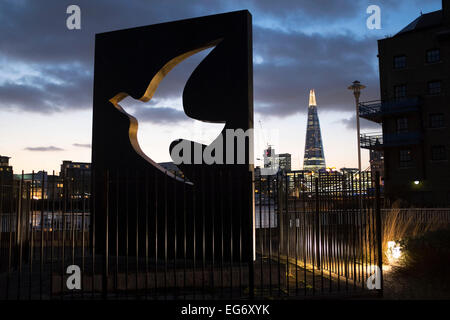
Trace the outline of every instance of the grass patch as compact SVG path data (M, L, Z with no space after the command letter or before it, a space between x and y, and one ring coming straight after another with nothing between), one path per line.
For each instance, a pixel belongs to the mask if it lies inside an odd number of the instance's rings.
M403 253L401 258L398 264L388 276L390 278L389 285L394 294L389 298L408 299L450 299L450 228L446 227L441 229L425 232L424 234L408 237L401 241Z

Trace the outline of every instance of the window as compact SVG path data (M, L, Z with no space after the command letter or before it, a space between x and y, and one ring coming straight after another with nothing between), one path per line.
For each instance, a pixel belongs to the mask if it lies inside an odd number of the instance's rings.
M430 81L432 82L428 82L428 94L431 95L437 95L441 93L441 81Z
M428 50L426 54L426 62L429 63L435 63L440 61L440 49L431 49L433 50Z
M435 114L430 114L429 119L429 127L432 128L440 128L445 126L444 120L444 116L442 113L439 113Z
M399 133L403 132L407 132L408 130L408 119L406 118L398 118L397 121L397 132Z
M406 56L404 55L400 55L402 56L395 56L394 59L394 69L401 69L406 68Z
M396 99L405 98L406 96L406 85L399 85L394 87L394 95Z
M404 150L400 150L399 154L400 166L401 167L407 167L411 166L412 162L412 154L410 149L406 149Z
M446 160L447 158L446 151L446 147L444 146L432 146L431 151L431 160L436 161L442 160Z

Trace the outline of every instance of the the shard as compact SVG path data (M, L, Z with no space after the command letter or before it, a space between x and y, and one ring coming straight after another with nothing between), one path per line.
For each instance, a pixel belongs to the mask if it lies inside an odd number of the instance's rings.
M317 111L317 107L314 89L313 88L310 92L308 112L308 118L306 136L304 159L303 169L310 171L318 171L326 168L321 133L320 125Z

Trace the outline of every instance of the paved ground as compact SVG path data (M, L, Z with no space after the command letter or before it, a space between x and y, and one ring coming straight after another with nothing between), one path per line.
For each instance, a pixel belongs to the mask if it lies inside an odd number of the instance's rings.
M391 271L384 274L384 294L383 299L394 300L426 299L443 299L447 300L450 299L450 291L447 283L443 283L439 279L439 277L432 276L428 277L421 275L412 274L405 271L398 267L394 267Z
M291 266L287 283L285 265L281 264L281 268L278 272L278 263L271 263L271 272L268 272L268 261L264 261L263 270L264 278L263 283L259 280L261 275L260 264L255 264L255 292L256 296L272 299L379 299L374 292L362 289L359 284L355 288L351 282L346 283L345 279L330 278L326 273L323 278L319 272L313 275L311 271L300 268L296 269ZM390 300L433 299L450 299L450 283L443 282L441 276L429 273L421 274L415 274L406 271L399 267L395 267L384 273L384 294L383 299ZM15 299L19 294L23 300L30 298L29 292L32 287L32 298L38 298L40 294L40 281L39 264L33 268L33 273L30 278L29 268L24 266L21 278L20 290L17 286L17 274L13 271L9 291L9 298ZM242 297L248 296L248 288L246 282L236 287L238 283L236 270L233 270L233 279L234 288L225 288L215 293L209 291L209 281L205 289L199 292L200 299ZM50 275L45 273L42 278L44 300L51 291L48 282ZM2 273L0 277L0 296L4 297L6 286L6 275ZM247 269L243 267L242 279L247 279ZM150 287L149 295L155 294L155 289ZM188 290L184 293L190 298L193 293ZM225 268L225 283L228 284L227 270ZM131 273L130 285L136 282ZM217 278L215 281L216 285L220 285L221 279ZM270 285L267 275L272 274ZM216 270L216 276L220 274L220 270ZM57 284L62 281L54 278ZM206 279L212 279L208 273ZM134 266L130 265L130 271ZM183 296L182 292L177 293ZM180 279L179 284L183 282ZM201 283L200 279L197 283Z

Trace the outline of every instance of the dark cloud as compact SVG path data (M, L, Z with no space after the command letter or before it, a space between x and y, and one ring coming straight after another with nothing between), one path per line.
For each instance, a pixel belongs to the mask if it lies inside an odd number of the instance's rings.
M83 148L91 148L91 144L86 144L74 143L73 146Z
M120 0L79 0L75 2L81 9L81 30L67 30L66 25L66 8L70 3L58 0L34 1L26 1L4 0L0 6L2 29L0 36L0 52L4 55L25 61L40 63L57 63L78 62L92 68L94 57L94 37L96 33L163 22L174 19L181 19L196 15L199 5L187 5L184 0L161 1L134 0L132 3Z
M382 129L380 124L361 118L360 119L360 129L363 130L381 131ZM344 119L340 121L340 122L344 124L347 129L355 130L356 128L356 117L355 115L350 118Z
M64 151L64 149L58 147L52 146L50 146L46 147L42 146L40 147L28 147L24 148L24 150L36 152L47 152L60 151Z
M255 111L264 115L284 117L299 112L306 112L309 88L315 88L319 107L325 110L351 110L353 103L352 97L346 88L356 78L368 86L361 97L378 98L378 85L376 63L376 37L358 39L352 34L306 34L298 31L303 26L319 26L365 15L365 9L370 1L329 0L252 0L234 1L206 0L188 1L182 0L160 1L136 0L130 2L119 0L79 0L75 3L81 7L81 30L71 31L66 28L66 8L70 3L58 0L39 1L27 1L5 0L0 3L0 21L2 28L0 35L0 56L9 64L22 63L34 70L35 74L16 81L0 82L0 109L4 109L46 113L63 111L69 109L91 109L92 99L94 49L95 33L241 9L248 9L252 12L254 21L254 55L263 61L254 67L255 99ZM169 98L180 97L185 81L181 74L189 74L206 53L202 53L180 64L168 75L169 85L161 85L155 96ZM181 112L169 107L139 109L138 120L158 122L180 121L186 117ZM390 12L399 6L398 1L385 0L373 2ZM274 21L285 28L269 29L263 25L273 25ZM279 30L289 30L290 34Z
M0 85L0 109L28 111L29 112L48 113L62 111L70 109L85 109L90 107L92 99L92 74L81 65L77 63L72 64L40 65L36 66L36 70L39 75L31 76L26 76L14 82L8 81Z
M256 28L255 35L255 51L262 59L262 63L254 66L255 79L255 99L256 111L263 114L283 117L299 112L306 112L308 100L309 90L314 88L319 107L324 110L347 111L353 108L353 95L346 89L353 80L357 79L364 83L367 87L362 96L376 97L378 93L378 79L374 64L376 58L377 46L375 38L354 39L351 35L338 35L327 37L319 34L311 35L300 33L284 33L268 29Z
M255 11L266 14L266 15L275 19L283 19L286 23L286 19L294 19L298 21L314 21L319 22L325 20L340 20L354 16L360 8L360 4L353 2L355 1L339 0L313 0L315 1L307 0L275 1L271 0L250 0L243 2Z

